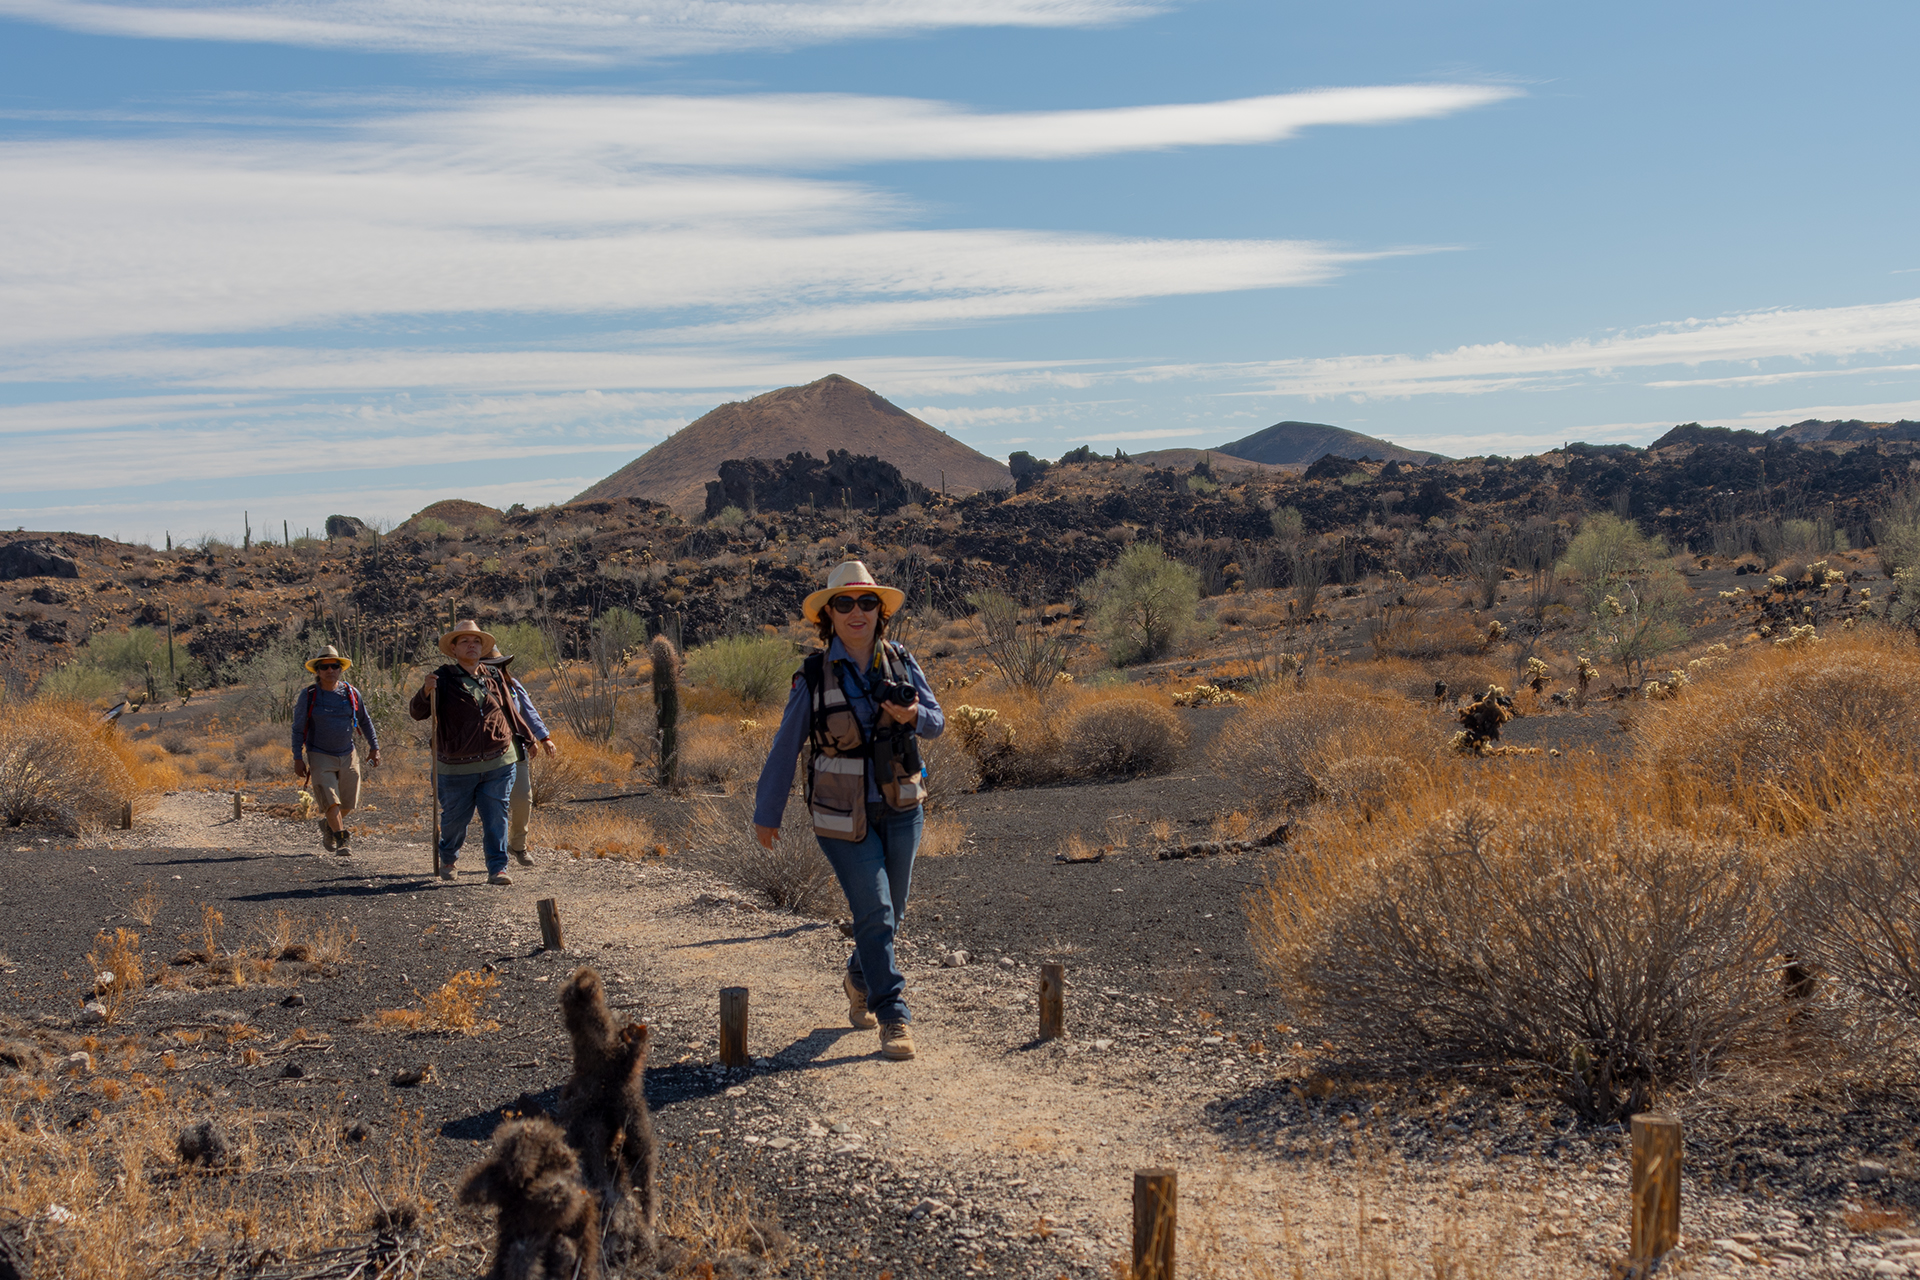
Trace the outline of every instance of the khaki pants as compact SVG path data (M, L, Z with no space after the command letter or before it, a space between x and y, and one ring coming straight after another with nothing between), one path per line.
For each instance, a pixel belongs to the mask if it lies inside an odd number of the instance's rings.
M356 807L360 783L360 774L357 752L336 756L310 750L305 753L310 771L310 788L321 816L334 805L341 806L343 819Z
M516 854L526 852L527 836L532 807L531 798L531 770L534 748L522 746L520 763L516 766L509 804L508 852Z

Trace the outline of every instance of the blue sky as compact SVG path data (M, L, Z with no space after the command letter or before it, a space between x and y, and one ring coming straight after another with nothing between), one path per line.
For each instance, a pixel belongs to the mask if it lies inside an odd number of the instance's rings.
M1682 420L1766 428L1809 417L1920 418L1920 191L1907 65L1920 25L1914 5L1292 5L1214 0L793 0L582 0L547 8L456 0L0 0L0 523L152 539L318 524L332 510L396 520L439 496L534 504L565 499L717 403L838 371L991 454L1219 444L1286 417L1328 422L1453 454L1532 451L1570 439L1644 441Z

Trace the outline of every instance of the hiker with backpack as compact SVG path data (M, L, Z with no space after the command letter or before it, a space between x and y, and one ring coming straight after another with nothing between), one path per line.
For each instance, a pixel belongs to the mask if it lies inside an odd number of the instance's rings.
M502 671L480 660L497 642L473 620L461 620L438 640L441 652L453 660L436 669L409 701L409 713L414 720L434 720L433 744L436 797L440 810L440 828L435 870L441 880L455 880L455 863L473 815L479 813L489 885L507 886L514 883L506 871L509 799L517 766L524 764L516 742L538 741L518 709Z
M531 813L532 758L541 751L551 758L559 753L525 686L509 671L514 655L502 653L496 644L480 661L500 671L505 678L509 692L522 717L536 736L533 740L516 740L516 747L523 759L516 769L509 802L508 853L522 866L533 866L533 861L527 849L527 839Z
M880 1027L882 1056L900 1061L915 1056L903 978L895 957L895 937L905 911L922 824L926 785L917 739L937 737L944 729L944 715L920 667L905 647L884 638L886 623L905 601L902 591L878 585L862 561L846 561L833 570L826 587L807 596L801 611L818 629L824 649L808 657L793 681L790 698L757 786L753 823L759 844L773 850L802 747L806 750L805 796L813 833L848 899L855 946L841 977L853 1028Z
M303 665L316 681L296 695L293 711L291 746L294 774L309 781L311 794L322 813L320 822L323 849L350 857L351 830L344 821L356 806L361 779L354 735L357 728L368 740L368 765L375 768L382 762L377 734L358 691L342 677L353 663L328 644Z

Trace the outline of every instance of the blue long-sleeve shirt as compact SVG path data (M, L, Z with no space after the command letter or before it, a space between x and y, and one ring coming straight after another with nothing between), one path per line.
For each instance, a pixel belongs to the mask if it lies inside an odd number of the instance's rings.
M342 680L332 692L321 690L318 685L308 685L296 696L291 731L291 750L295 761L302 760L307 749L330 755L345 756L353 751L356 726L365 736L371 752L378 752L379 745L375 728L366 710L364 697L358 698L359 706L357 716L348 692L350 685ZM308 736L309 703L312 700L311 737Z
M525 688L518 680L508 674L507 683L516 706L529 727L535 732L535 742L544 742L552 735L535 709Z
M779 828L802 750L807 743L811 714L811 697L803 675L795 676L783 717L756 789L754 824L774 828ZM827 661L836 663L840 685L866 736L870 741L877 711L869 686L883 678L876 651L874 668L861 674L837 636L827 648ZM915 728L918 737L932 739L944 732L944 713L917 662L908 653L903 664L918 693L919 710ZM868 770L868 803L877 803L883 800L878 784Z

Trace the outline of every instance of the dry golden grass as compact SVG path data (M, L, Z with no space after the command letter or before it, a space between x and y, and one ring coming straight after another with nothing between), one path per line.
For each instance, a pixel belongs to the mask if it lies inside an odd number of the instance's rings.
M1672 701L1654 704L1635 724L1646 760L1659 772L1698 792L1698 802L1730 808L1752 823L1783 833L1796 832L1857 798L1872 798L1882 776L1920 771L1920 648L1885 630L1832 633L1813 647L1755 646L1729 665L1704 674Z
M632 754L602 744L581 740L562 730L554 733L553 741L558 754L535 753L531 761L531 801L536 809L571 799L589 786L614 784L630 778L634 765Z
M369 1222L380 1204L422 1200L431 1138L419 1112L396 1112L387 1141L356 1148L343 1141L344 1117L326 1110L310 1116L284 1111L261 1111L156 1083L143 1073L102 1072L58 1081L21 1072L0 1082L0 1100L9 1121L0 1131L0 1214L44 1223L32 1235L34 1274L107 1280L143 1280L168 1267L211 1275L234 1248L249 1253L270 1246L286 1259L305 1259L331 1247L365 1244ZM179 1132L212 1116L229 1144L225 1162L210 1168L183 1166L175 1148ZM90 1092L97 1104L83 1124L67 1124L55 1092ZM427 1240L437 1244L454 1223L428 1219Z
M96 714L77 704L38 700L0 705L0 825L42 824L72 835L99 830L117 822L123 803L138 800L143 773L164 774L158 752L150 753L129 747L111 726L100 726Z
M454 974L440 987L423 997L421 1009L380 1009L372 1016L375 1025L385 1029L400 1030L428 1030L459 1034L471 1034L496 1027L497 1023L480 1021L480 1013L498 987L498 977L486 970L464 970Z
M1211 763L1259 804L1300 807L1343 786L1336 763L1357 758L1396 762L1399 786L1410 785L1434 771L1443 739L1432 712L1356 677L1318 678L1299 688L1287 682L1254 694L1216 737L1208 752Z
M937 858L955 855L961 852L967 837L967 827L958 817L944 814L929 814L924 822L918 853L920 857Z
M1169 767L1186 741L1185 725L1170 708L1164 688L1147 683L1095 686L1076 683L1058 685L1043 696L1010 689L996 675L950 696L947 735L968 755L981 781L1002 786L1038 786L1073 778L1161 772Z
M680 761L682 779L691 784L731 787L756 777L765 761L773 736L778 727L778 716L762 708L759 714L702 715L681 726Z
M576 857L605 858L633 861L646 857L663 857L669 852L667 845L644 818L622 813L600 804L559 814L537 814L529 834L534 843L567 852Z
M144 989L146 982L146 959L141 946L141 934L119 927L111 937L104 931L99 932L85 959L96 978L95 997L105 1010L107 1024L116 1022L127 1001Z

